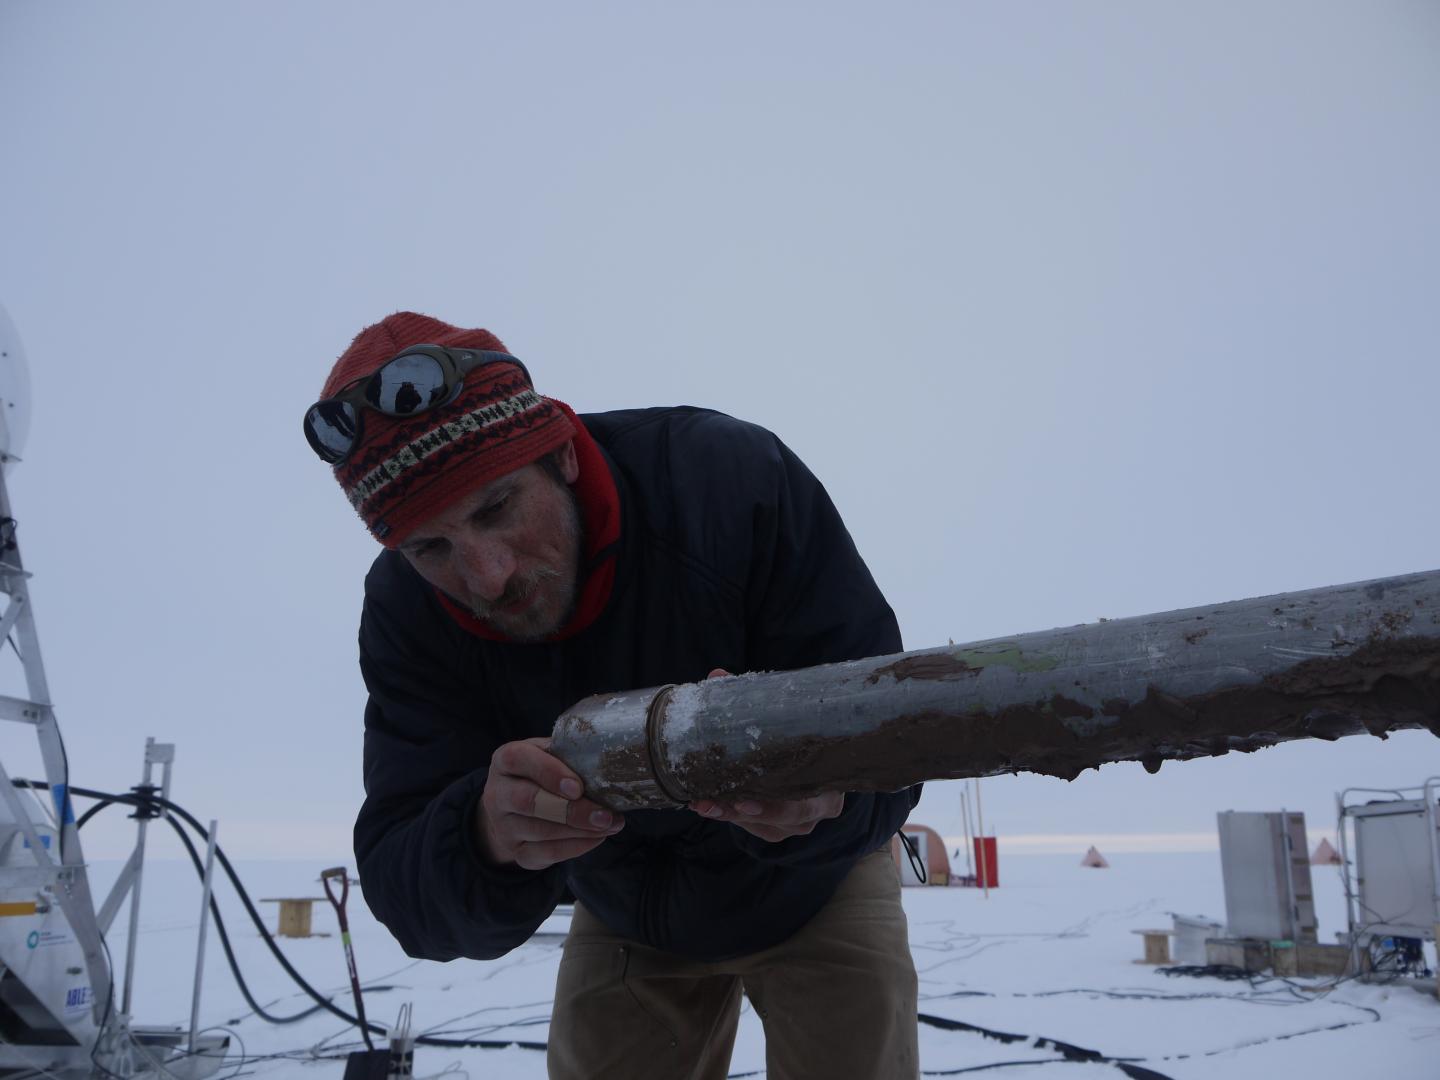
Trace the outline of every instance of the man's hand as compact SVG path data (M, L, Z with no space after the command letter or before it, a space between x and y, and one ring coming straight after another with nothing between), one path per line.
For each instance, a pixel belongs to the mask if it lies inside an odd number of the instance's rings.
M576 774L549 752L549 738L534 738L502 744L493 754L483 795L476 809L476 828L483 854L495 864L515 864L530 870L540 870L590 851L623 827L623 818L582 797L582 783Z
M742 800L730 805L704 799L688 805L692 810L711 820L727 821L768 842L775 842L799 835L807 835L822 821L838 816L843 809L844 795L838 792L828 792L805 799L777 801Z
M828 792L805 799L776 801L742 800L730 805L712 800L700 800L689 804L690 809L711 820L727 821L768 842L776 842L798 835L808 835L821 821L836 817L843 811L844 798L841 792ZM727 676L731 672L719 668L711 670L707 678Z

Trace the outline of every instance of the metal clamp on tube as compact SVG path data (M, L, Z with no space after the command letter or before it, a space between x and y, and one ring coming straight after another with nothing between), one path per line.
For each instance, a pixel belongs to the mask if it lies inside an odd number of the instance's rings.
M588 798L617 812L646 808L671 808L684 805L659 782L652 757L652 730L660 721L652 718L673 687L663 686L590 697L575 704L561 716L553 730L550 751L582 777Z

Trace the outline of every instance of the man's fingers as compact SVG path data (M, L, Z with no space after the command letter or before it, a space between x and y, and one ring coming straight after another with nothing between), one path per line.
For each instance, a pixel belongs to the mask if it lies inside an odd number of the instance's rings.
M588 800L568 800L536 787L528 811L521 810L522 815L589 831L608 829L621 817Z
M607 828L578 828L562 823L556 823L533 817L510 817L508 821L507 829L513 844L562 842L574 840L588 842L604 839L619 832L624 826L623 820L617 819Z
M765 801L757 800L742 800L730 805L707 799L690 804L692 810L711 820L728 822L768 842L777 842L791 837L810 834L820 822L838 816L844 809L844 796L835 791L805 799Z
M559 824L567 824L571 801L538 788L535 793L533 807L533 816Z
M840 792L826 792L812 798L812 812L816 821L825 820L839 816L844 811L844 794Z
M621 819L622 815L614 813L585 798L568 799L528 781L512 778L501 778L498 782L493 780L487 786L486 796L492 812L526 818L535 818L590 831L609 827L613 821Z
M497 749L491 760L491 786L496 788L495 803L497 809L507 813L539 818L584 829L607 828L616 815L583 796L583 787L575 773L548 752L549 738L534 738L506 744Z
M707 818L750 824L773 826L789 826L813 823L837 816L843 809L843 794L836 792L830 792L808 798L793 800L742 800L729 804L708 800L692 803L691 808Z
M500 864L518 863L529 868L540 868L586 852L623 827L623 817L583 797L583 786L578 776L549 751L550 739L534 738L502 744L492 755L483 795L475 810L480 844L486 860ZM542 846L523 855L524 848Z
M547 790L568 798L578 798L583 790L578 776L558 759L548 752L549 738L533 738L504 744L496 750L491 760L491 769L507 775L530 780Z
M756 824L736 822L737 826L765 841L775 843L795 835L808 835L813 829L814 822L803 828L794 828L774 827Z
M487 788L485 798L496 800L488 809L483 799L476 811L482 832L482 848L491 862L516 863L530 869L538 869L588 851L623 828L624 818L583 799L572 803L526 782L511 778ZM508 810L500 807L502 803L520 803L520 809ZM522 787L527 790L518 794L513 789ZM525 850L540 845L540 851Z
M540 870L587 853L605 840L605 835L572 839L529 841L521 842L516 850L515 863L525 869Z

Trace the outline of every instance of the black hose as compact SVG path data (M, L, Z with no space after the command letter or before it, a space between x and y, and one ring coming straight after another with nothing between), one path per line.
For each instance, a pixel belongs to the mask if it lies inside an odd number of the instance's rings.
M278 947L225 854L217 845L215 853L251 918L273 954L297 985L317 1003L313 1008L289 1017L275 1017L265 1011L255 1000L241 974L213 894L209 902L229 965L248 1004L260 1018L275 1024L290 1024L325 1009L353 1026L385 1036L386 1030L380 1025L362 1022L321 995L296 971ZM1061 1054L1059 1061L1113 1065L1134 1080L1170 1080L1164 1075L1129 1061L1107 1057L1098 1052L1049 1038L1002 1033L947 1018L918 1014L919 1022L939 1029L970 1031L1005 1042L1028 1041L1038 1048L1053 1049ZM72 787L70 793L100 800L76 821L79 828L103 808L117 803L147 809L159 807L167 812L163 815L184 844L198 875L204 879L204 868L194 844L176 819L176 814L209 843L209 832L186 810L156 793L119 795ZM421 1035L414 1040L418 1044L456 1048L474 1047L499 1049L514 1046L527 1049L547 1050L546 1042L513 1040L465 1040ZM1006 1062L948 1072L928 1072L924 1075L945 1075L1031 1062ZM47 790L48 783L16 779L13 786ZM371 987L371 991L389 987Z
M297 1022L322 1010L322 1006L318 1004L291 1016L276 1016L269 1013L256 1001L240 971L217 903L212 893L210 900L210 908L229 965L244 998L255 1014L270 1023L281 1025ZM164 816L184 845L195 868L203 880L203 864L194 845L180 824L171 813L167 812ZM371 991L383 991L389 987L371 987Z
M311 1009L291 1017L277 1018L265 1012L255 1001L239 972L214 897L210 902L231 968L246 1000L258 1015L272 1023L290 1023L321 1010L327 1011L355 1027L361 1027L361 1022L315 990L291 964L277 945L223 850L217 844L216 855L247 912L275 958L290 977L317 1004ZM203 881L203 865L193 844L171 815L177 815L208 843L209 833L188 810L157 794L115 794L71 786L70 794L101 800L103 805L120 804L147 809L158 807L169 812L165 816L185 844L194 866ZM513 1046L529 1049L547 1049L547 1043L515 1040L460 1040L418 1035L415 1043L456 1048L471 1047L498 1049ZM12 785L40 790L49 790L46 782L15 779ZM386 1035L386 1029L379 1024L368 1023L363 1026L375 1034ZM103 807L99 805L88 809L81 820L86 822Z
M316 1002L317 1009L327 1009L338 1017L358 1026L359 1021L336 1006L312 987L281 952L227 857L217 844L216 855L240 898L243 905L271 951L284 969L304 992ZM210 834L187 810L158 795L113 794L71 787L72 794L142 808L159 807L170 812L164 815L180 837L197 871L203 880L203 865L193 844L173 816L178 815L208 843ZM253 1009L266 1020L275 1023L287 1023L300 1018L274 1018L259 1006L241 979L242 993ZM40 782L17 780L14 785L44 789L47 785ZM234 957L228 942L228 935L220 929L228 957ZM212 895L211 912L217 916L217 929L221 922L216 903ZM384 1029L372 1023L370 1030L384 1035ZM86 815L91 815L99 808L92 808Z
M267 1012L254 998L239 968L220 909L212 894L210 908L230 969L243 996L256 1015L269 1022L280 1025L296 1022L321 1010L318 1005L289 1017L275 1016ZM203 868L197 852L187 834L173 815L166 813L165 818L174 830L187 851L193 864L203 877ZM114 798L107 798L99 801L85 812L77 821L77 828L81 828L99 812L121 801ZM386 987L372 987L371 990L382 990Z
M1038 1049L1050 1049L1059 1053L1061 1062L1111 1064L1133 1080L1171 1080L1163 1074L1134 1063L1136 1059L1119 1059L1106 1056L1099 1052L1048 1037L999 1032L961 1021L923 1014L918 1015L919 1022L944 1030L973 1032L1004 1043L1024 1042ZM979 1066L947 1072L926 1073L926 1075L953 1075L998 1066ZM1032 1062L1005 1062L998 1065L1027 1064Z

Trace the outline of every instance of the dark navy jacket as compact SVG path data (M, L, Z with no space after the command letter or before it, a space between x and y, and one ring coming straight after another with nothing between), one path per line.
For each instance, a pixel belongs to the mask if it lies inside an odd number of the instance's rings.
M539 645L487 641L463 629L397 552L381 553L368 575L360 635L361 665L368 689L364 762L366 797L354 829L361 884L369 906L411 956L494 958L526 940L568 889L614 932L657 948L705 960L740 955L782 942L817 912L858 858L887 844L918 798L919 788L889 795L847 794L844 812L806 835L770 844L728 823L707 821L687 809L631 811L623 830L586 855L543 871L488 865L479 858L471 825L491 754L502 742L549 734L557 717L576 700L595 693L701 680L715 667L737 672L787 669L901 651L897 624L821 484L777 438L763 429L704 409L665 408L586 415L580 418L601 449L619 490L621 529L614 587L600 617L575 636Z

